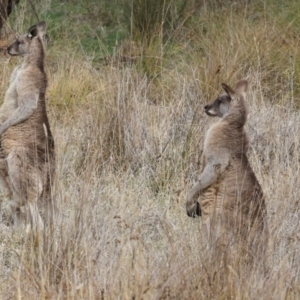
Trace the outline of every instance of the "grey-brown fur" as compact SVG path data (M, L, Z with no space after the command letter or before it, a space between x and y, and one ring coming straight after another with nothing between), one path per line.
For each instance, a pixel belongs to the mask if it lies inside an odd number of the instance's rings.
M11 206L15 214L14 219L17 224L20 220L20 207L26 205L28 209L31 223L35 228L44 226L38 211L44 210L46 214L52 209L51 184L53 180L55 169L55 162L54 143L48 120L46 109L45 96L47 85L47 80L44 68L44 60L45 56L44 41L46 34L46 25L43 21L30 28L28 33L19 37L7 50L10 55L24 57L22 65L16 67L11 76L9 87L5 95L4 102L0 109L0 139L1 143L0 182L11 198Z
M248 87L248 83L245 79L237 83L235 91L225 84L222 85L226 93L220 96L210 104L205 107L206 113L211 116L217 116L221 119L210 127L205 137L203 154L204 156L204 168L198 182L191 190L188 194L186 206L187 214L192 217L199 213L197 198L200 196L200 205L203 223L208 233L216 239L222 239L224 243L228 245L231 241L236 242L236 238L241 238L249 243L244 244L248 251L252 251L254 245L261 245L267 242L266 213L265 201L261 187L249 163L246 153L248 145L248 139L244 130L244 126L247 120L247 109L245 101L245 97Z

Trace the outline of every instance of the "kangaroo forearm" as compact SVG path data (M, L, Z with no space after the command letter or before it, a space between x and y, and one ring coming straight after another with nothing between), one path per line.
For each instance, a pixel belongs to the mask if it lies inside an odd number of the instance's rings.
M205 189L214 183L217 179L217 175L214 169L212 168L210 169L205 169L203 173L200 176L199 181L201 184L200 189L203 190Z
M198 183L195 185L194 186L188 194L187 201L188 202L195 202L196 200L196 196L198 196L201 192L201 191L205 189L214 183L217 179L217 174L215 170L214 166L207 165L200 176Z
M187 198L187 202L192 202L196 201L196 195L200 193L201 187L201 182L198 182L191 190L188 194Z
M19 108L18 108L12 116L3 123L0 127L0 136L4 132L10 127L18 124L27 119L31 116L35 109L35 107L31 106L33 107Z

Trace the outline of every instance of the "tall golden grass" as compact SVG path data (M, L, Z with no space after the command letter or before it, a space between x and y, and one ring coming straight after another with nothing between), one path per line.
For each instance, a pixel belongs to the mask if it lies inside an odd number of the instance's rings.
M164 62L156 78L149 77L134 65L112 64L95 68L87 57L55 45L48 50L47 71L49 79L48 108L57 151L57 170L54 185L54 193L60 212L52 226L47 226L38 245L24 229L5 226L8 216L7 201L2 201L0 232L0 299L300 299L299 195L300 181L298 174L300 167L299 143L300 127L300 114L295 109L299 102L299 38L292 27L284 31L279 23L268 17L267 11L260 14L250 10L235 9L207 10L200 21L182 29L182 40L163 56ZM248 75L252 78L250 91L247 100L249 104L249 118L246 128L251 140L249 158L266 196L270 242L267 255L269 267L265 275L258 268L245 268L238 258L229 265L213 256L213 248L207 248L201 239L201 218L189 219L185 211L185 196L201 171L201 157L205 133L213 121L204 114L203 106L220 92L220 82L233 83ZM14 57L0 69L0 94L2 100L13 68L18 62ZM259 257L255 263L260 264Z

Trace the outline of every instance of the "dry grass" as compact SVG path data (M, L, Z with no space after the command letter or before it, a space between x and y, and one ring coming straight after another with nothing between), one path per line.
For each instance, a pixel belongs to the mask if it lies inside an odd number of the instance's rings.
M216 21L224 26L210 25L208 34L200 25L182 33L186 41L176 48L177 57L165 56L166 61L157 79L150 79L133 66L122 66L109 65L96 70L86 58L61 52L55 47L50 49L47 63L49 77L48 108L57 151L57 170L55 182L55 197L61 213L53 225L47 227L39 245L33 243L31 235L21 228L11 228L0 222L0 299L300 299L299 175L300 161L299 150L300 116L294 105L298 100L296 84L298 80L297 61L299 39L289 31L281 33L277 25L260 18L253 24L246 19L232 15L227 19L224 14ZM213 120L204 115L203 106L215 96L222 80L232 84L246 75L252 76L251 90L247 98L250 108L247 130L251 139L249 158L266 195L270 236L268 255L269 268L266 275L256 269L244 268L238 259L229 266L217 259L201 240L201 219L188 219L185 210L185 195L201 171L201 157L204 135ZM0 88L2 99L8 84L8 79L17 59L11 59L0 71ZM288 45L281 46L285 37ZM3 200L3 211L7 207Z

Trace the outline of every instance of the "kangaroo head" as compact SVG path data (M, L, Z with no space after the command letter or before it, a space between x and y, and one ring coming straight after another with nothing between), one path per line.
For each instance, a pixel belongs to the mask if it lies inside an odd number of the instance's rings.
M248 81L246 80L240 80L236 85L235 89L234 91L231 87L224 83L222 83L222 86L225 92L224 94L218 96L215 100L208 104L204 107L205 111L208 116L217 117L221 118L226 115L229 111L231 106L232 100L234 100L238 97L241 96L245 96L246 93L248 88Z
M44 22L40 22L36 25L34 25L29 28L28 33L23 35L19 36L15 42L7 48L8 53L13 56L24 56L26 55L30 52L31 44L39 38L44 46L44 42L47 40L46 27L46 23Z
M224 94L220 95L212 102L206 105L204 108L207 115L213 117L218 117L222 118L225 114L227 114L230 108L232 98L227 94Z

